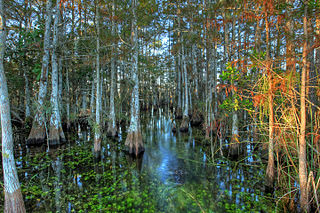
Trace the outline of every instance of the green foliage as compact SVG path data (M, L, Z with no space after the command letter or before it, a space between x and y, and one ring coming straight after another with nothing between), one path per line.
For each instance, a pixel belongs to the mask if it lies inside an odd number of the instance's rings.
M221 80L226 82L230 82L230 85L229 85L225 88L227 95L223 102L219 107L222 109L224 109L228 112L237 111L241 109L247 110L249 111L253 109L253 104L251 103L253 102L248 99L243 98L242 93L239 86L245 85L247 83L246 80L246 76L242 76L244 75L237 69L229 63L227 63L226 68L226 70L222 72L220 76Z
M265 60L266 54L266 52L264 51L257 51L257 49L256 48L252 48L250 58L251 56L251 60L253 63L252 68L255 68L260 67L261 64L260 63Z
M227 80L231 82L232 84L236 81L238 81L241 76L240 73L240 71L236 69L236 68L231 65L231 63L227 63L226 66L226 70L221 72L223 73L220 76L220 77L223 81L227 81Z
M253 110L253 106L252 102L248 99L242 99L240 95L236 94L237 95L229 96L227 97L219 107L222 109L224 109L229 112L241 110L240 109L248 110L249 111Z
M41 76L41 64L40 63L36 63L33 68L32 71L32 73L36 76L36 80L39 81Z

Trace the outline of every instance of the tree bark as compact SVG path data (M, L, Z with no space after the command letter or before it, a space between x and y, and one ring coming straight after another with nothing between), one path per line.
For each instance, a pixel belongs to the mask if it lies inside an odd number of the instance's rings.
M313 104L311 105L312 113L311 115L313 119L314 118L316 111L317 113L316 106L319 106L319 101L317 95L317 85L319 85L319 77L316 77L319 75L320 67L320 47L319 47L315 49L315 51L314 66L312 70L308 71L310 72L309 91L309 99ZM316 17L315 41L320 37L320 11L318 10L316 10L315 18ZM310 53L313 54L313 51Z
M100 85L101 87L100 76L100 28L99 23L100 19L99 8L99 0L97 0L96 3L96 28L97 32L96 41L96 102L95 125L94 150L96 157L99 157L101 149L101 107L101 103L102 99Z
M218 101L217 84L217 41L214 41L213 54L213 82L214 98L214 116L216 116L218 112Z
M184 40L182 38L182 45L181 43L182 49L182 61L181 61L183 66L183 70L184 86L184 99L185 99L184 103L183 118L180 128L180 132L188 132L189 124L189 117L188 113L189 109L188 103L189 105L188 88L188 82L187 67L185 59L185 55L184 44L183 45Z
M7 84L7 82L4 71L4 58L6 38L5 23L4 8L4 4L3 0L0 0L0 109L1 119L2 141L2 161L4 181L4 212L26 212L22 195L16 167L14 157L14 143L13 139L10 111L10 105Z
M308 55L307 50L308 46L307 19L307 6L305 6L305 10L304 14L303 21L304 34L305 38L303 46L303 66L301 76L301 95L300 102L301 100L300 117L300 126L299 147L299 151L298 155L299 159L299 174L300 194L300 206L302 211L306 212L310 211L307 186L307 159L306 132L306 89L308 70L308 63L307 59Z
M85 84L82 88L82 93L81 91L82 96L81 109L82 114L86 114L87 110L87 93L86 91L87 89ZM86 82L86 81L87 80L83 81Z
M270 34L269 31L269 24L268 15L266 11L265 13L265 17L266 37L266 47L267 45L266 52L266 67L269 83L268 101L269 113L269 133L268 154L268 163L266 173L266 184L269 189L272 189L274 184L275 171L274 158L274 118L273 99L273 95L274 91L273 84L273 74L271 69L270 50L269 38Z
M294 74L296 70L295 66L294 49L294 45L292 41L294 35L293 34L293 24L289 13L287 18L285 30L286 32L286 70L287 72L291 72ZM290 4L292 0L286 0L286 4Z
M46 131L45 126L46 124L44 108L44 102L46 97L47 91L48 68L49 62L50 39L51 28L50 30L52 16L51 12L52 8L52 0L48 0L46 7L45 23L44 46L44 54L42 60L42 65L40 81L39 91L37 103L37 108L32 127L31 131L28 138L26 142L28 146L29 145L41 144L45 141L46 135Z
M238 109L233 109L232 112L232 132L230 148L230 156L233 158L238 158L240 149L239 151L240 146L239 139L239 128ZM237 97L237 94L234 88L237 86L236 81L235 79L234 81L234 74L232 74L231 81L232 90L233 102L238 101ZM236 21L235 16L233 16L232 31L232 40L235 44L235 27ZM232 49L231 50L231 56L229 56L229 59L232 60L233 59L235 62L236 58L235 53L236 48L234 43L232 46L231 44ZM234 57L232 59L231 58L231 57Z
M51 60L52 68L52 77L51 75L52 83L51 100L52 111L50 120L49 135L48 140L49 138L49 145L59 145L65 142L66 141L64 133L62 129L60 112L59 105L59 68L57 52L59 44L59 31L58 26L60 22L60 5L58 1L56 4L55 13L53 41L53 47Z
M295 101L296 99L294 91L294 84L296 73L296 64L294 48L293 40L294 38L293 25L291 17L291 13L288 13L285 30L286 34L286 69L287 75L291 76L288 83L290 87L289 91L288 91L290 99L291 106L292 116L294 116L295 112L294 113L295 105ZM288 4L292 4L292 0L286 0L287 5Z
M90 105L90 113L93 115L95 111L94 100L95 102L95 76L94 76L95 74L93 70L93 74L91 84L91 90Z
M208 35L212 33L210 32L208 28L206 31L206 50L207 70L206 75L207 73L207 80L206 84L208 88L207 89L207 97L206 101L207 109L207 128L209 128L209 131L206 131L206 139L208 139L210 138L210 134L212 130L213 116L213 110L212 106L213 98L212 90L213 84L213 69L212 71L213 65L213 60L212 55L213 49L209 40L211 40L211 37Z
M200 98L199 97L198 86L198 75L197 58L197 46L195 43L192 48L192 57L193 61L192 61L194 77L194 82L193 80L195 88L194 89L196 99ZM194 32L193 32L194 34L196 33Z
M182 117L182 96L181 94L182 76L181 72L182 73L181 69L182 65L181 60L181 52L180 47L177 53L177 68L176 68L178 73L177 76L177 86L178 100L176 113L175 118L177 119L181 119ZM178 18L178 45L181 45L181 28L180 11L179 8L177 12Z
M136 12L137 4L137 0L132 0L132 11L133 15L132 26L132 32L131 34L133 47L132 66L132 79L134 83L133 92L132 90L131 115L130 126L128 130L128 133L125 144L127 151L131 154L135 154L137 157L139 154L144 152L144 147L141 133L139 116L140 112L139 101L139 87L138 64L138 38L137 19Z
M66 71L66 87L67 93L66 102L66 106L67 122L67 128L69 131L71 123L70 122L70 87L69 76L69 72L67 68Z
M59 109L61 113L61 109L63 109L63 105L61 104L63 104L62 100L63 92L63 81L62 66L63 68L62 61L62 57L60 54L58 65L58 83L59 81L58 86L58 97ZM63 33L62 34L63 36Z
M30 93L29 80L28 75L25 69L24 73L25 87L25 121L28 122L31 118L31 112L30 105L31 107Z
M109 122L108 126L107 135L113 137L117 136L117 131L115 115L114 98L115 90L114 92L115 86L115 74L116 70L115 61L115 46L114 48L115 43L114 42L112 47L111 69L111 76L110 95L110 107ZM115 13L115 1L113 0L112 5L112 36L115 36L115 25L114 21Z

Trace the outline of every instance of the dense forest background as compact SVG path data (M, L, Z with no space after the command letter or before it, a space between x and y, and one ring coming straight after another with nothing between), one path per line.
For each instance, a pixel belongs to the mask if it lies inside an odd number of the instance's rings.
M165 108L170 109L175 116L172 120L173 131L189 132L189 126L200 128L205 142L217 144L218 150L213 155L223 155L235 161L244 155L247 144L254 144L257 155L267 165L265 175L266 190L281 199L278 208L285 211L319 211L320 163L320 112L319 108L320 88L320 0L240 0L236 1L222 0L180 0L176 1L158 0L133 0L129 1L103 0L88 1L78 0L4 0L1 21L5 21L3 32L5 36L4 71L7 79L12 121L14 132L23 129L28 133L22 145L15 140L15 146L36 145L44 144L48 147L65 143L68 139L66 133L74 131L79 127L89 127L94 133L94 150L96 159L100 157L102 136L105 132L110 138L119 136L121 126L125 126L125 144L127 152L136 155L143 154L145 141L140 126L140 114ZM246 131L252 132L252 139L246 142L241 135Z

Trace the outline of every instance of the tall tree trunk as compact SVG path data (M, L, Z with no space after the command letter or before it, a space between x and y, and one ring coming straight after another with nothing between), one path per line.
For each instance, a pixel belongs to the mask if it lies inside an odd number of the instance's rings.
M189 112L193 110L192 98L191 85L190 85L188 89L189 101ZM161 93L160 94L161 96ZM190 116L190 113L189 114Z
M58 87L58 91L59 91L58 93L59 107L60 111L63 107L62 106L62 96L63 86L63 82L62 67L63 67L62 64L62 55L59 56L58 71L58 83L59 81ZM63 36L63 33L62 34Z
M101 107L100 107L102 99L100 85L101 87L100 72L100 28L99 23L100 19L99 8L99 0L97 0L96 3L96 28L97 32L96 41L96 102L95 125L94 150L96 157L100 157L101 145Z
M178 95L177 96L178 100L176 114L176 119L181 119L182 117L182 102L181 87L182 83L181 72L181 58L180 50L178 51L177 68L177 91Z
M260 53L261 45L261 36L260 17L257 17L256 20L256 27L255 32L254 43L255 49L257 53ZM253 141L256 142L259 140L258 137L258 127L257 129L258 121L257 117L258 113L258 107L254 107L253 126ZM250 70L251 76L252 76L251 81L253 85L255 83L257 74L255 73L259 73L259 70L257 71ZM262 147L263 151L265 151L265 147L263 145ZM258 8L257 6L256 13L258 13L259 6Z
M301 97L300 102L301 100L300 117L300 126L299 147L299 151L298 155L299 159L299 174L300 194L300 202L301 210L306 212L310 212L307 185L307 158L306 129L306 89L308 70L308 63L307 59L308 55L307 50L308 46L307 19L307 6L305 6L305 10L303 20L304 36L303 55L303 66L301 76Z
M275 173L274 156L274 122L273 95L274 91L273 84L273 74L271 68L270 49L270 43L269 38L270 34L269 29L269 24L268 15L266 11L265 13L265 17L266 39L266 68L268 77L269 85L268 99L269 115L269 133L268 154L268 163L266 173L266 184L269 189L273 189Z
M183 117L187 117L188 116L189 108L189 104L188 87L188 81L187 70L187 66L185 56L186 55L185 52L183 41L184 42L182 39L182 62L183 66L184 82L184 88L185 94L184 92L185 98L184 108Z
M69 131L71 130L70 111L73 109L70 109L71 99L72 101L72 96L70 93L70 88L69 71L69 67L70 67L71 74L73 71L72 61L69 62L69 66L68 68L66 70L66 111L67 127L67 131ZM75 4L74 0L71 1L72 6L71 19L71 40L75 41L73 42L72 43L72 57L75 57L76 41L74 33L75 31Z
M210 24L208 24L210 17L208 19L208 14L206 14L205 13L203 26L204 28L203 42L205 45L205 54L203 54L205 58L204 62L205 76L205 93L204 97L205 101L205 114L206 112L205 121L205 127L206 129L205 134L206 132L205 137L206 139L210 139L211 125L211 120L210 113L211 115L210 108L210 100L212 100L212 93L210 97L210 84L211 86L210 77L210 58L211 53L209 45L210 36L209 38L210 33L208 32ZM204 4L206 8L207 6L207 2L208 1L204 0Z
M29 80L28 75L25 69L24 73L25 87L25 121L28 122L31 118L31 110L30 108L31 104L30 93Z
M294 49L294 45L292 41L293 39L293 24L290 15L287 18L285 30L286 32L286 68L287 72L291 72L295 73L295 66ZM286 0L286 3L288 4L293 0Z
M210 61L209 71L208 76L209 74L209 91L208 89L209 94L209 98L208 109L209 109L208 116L209 123L208 124L210 128L210 133L212 133L212 126L215 119L215 115L217 112L217 105L216 100L217 102L216 80L217 81L216 69L217 45L215 40L213 43L214 44L209 44L210 47L212 47L207 50L212 52L208 60ZM206 136L207 138L207 134L208 134L207 132Z
M108 128L107 132L108 136L114 137L117 136L117 131L115 115L114 97L115 91L114 92L115 86L115 74L116 70L115 57L115 43L112 44L111 69L111 76L110 95L110 108L109 121ZM115 25L114 21L115 15L115 1L113 0L112 3L112 36L115 36Z
M230 156L233 158L237 157L239 154L240 143L239 142L239 129L238 125L239 125L238 113L238 109L233 109L232 114L232 132L230 148ZM234 43L232 46L231 51L231 55L233 58L233 60L236 60L235 52L236 48L235 43L235 27L236 21L235 16L233 16L232 31L232 40ZM234 74L232 74L231 80L232 90L233 102L234 102L238 101L236 96L237 96L236 92L234 88L235 87L237 86L236 82L234 79ZM230 56L229 55L229 59L232 60Z
M222 66L222 70L226 70L226 65L230 60L230 56L229 39L229 28L228 24L227 15L226 15L228 11L226 9L223 14L224 24L224 54ZM225 100L226 96L224 92L222 94L222 101ZM225 133L227 130L228 129L224 130L220 129ZM223 141L221 139L221 141L220 144L221 146ZM222 84L225 84L224 80L223 82L222 80Z
M0 109L1 119L2 141L2 159L4 182L4 193L5 199L4 208L4 212L26 212L22 195L16 167L14 157L14 149L11 120L10 111L10 105L8 92L7 83L4 70L4 58L6 38L5 23L4 9L4 5L3 0L0 0Z
M194 77L194 88L195 86L194 90L196 99L200 98L199 97L198 86L198 75L197 58L197 46L195 43L192 48L192 57L193 61L192 61ZM195 106L197 111L198 106Z
M226 16L227 11L226 10L223 17L225 21L224 24L224 56L223 71L225 68L227 67L225 67L227 63L228 63L230 59L230 55L229 40L229 32L228 23L226 19L227 19Z
M137 0L132 0L132 11L133 15L132 26L132 46L133 51L132 60L132 79L134 83L133 92L132 90L131 115L130 126L128 130L128 133L125 144L126 148L130 154L134 154L137 156L144 151L144 147L141 133L140 124L140 120L139 116L140 112L139 101L139 87L138 64L138 36L137 19L136 12L137 4Z
M44 54L42 60L42 65L39 90L37 105L37 108L32 127L31 131L27 140L27 145L32 145L39 144L43 143L46 137L46 130L45 128L46 124L44 108L44 102L46 97L47 91L48 68L49 62L50 39L50 35L51 29L50 29L52 17L51 11L52 9L52 0L48 0L46 7L45 23L44 46Z
M315 50L314 66L312 70L309 70L310 74L309 89L309 99L313 104L311 105L312 113L311 115L313 119L314 118L316 111L316 106L319 106L319 103L317 95L317 85L319 85L319 76L318 78L320 71L320 49L319 47L315 49ZM315 42L320 36L320 11L318 10L316 10L316 15L315 13L316 21L316 26L315 33L316 31L315 38ZM312 50L311 54L313 54L314 53Z
M66 96L67 94L66 101L66 106L67 122L67 128L69 131L71 123L70 122L70 89L69 74L68 67L66 70L66 88L67 92Z
M255 44L255 48L258 53L260 52L261 48L261 32L260 21L260 17L257 17L256 23L255 38L254 36L255 40L254 42ZM256 13L259 13L259 7L256 8Z
M107 98L102 98L107 96L104 96L104 92L107 90L103 90L104 80L103 72L101 73L100 74L100 98L101 96L100 100L101 98L100 105L100 121L101 119L104 105L106 108L107 104L106 105ZM104 104L102 104L102 100L104 99Z
M58 71L58 83L59 81L58 88L58 100L60 113L63 107L62 102L63 104L62 100L63 90L63 80L62 67L63 69L62 62L62 55L59 56Z
M187 67L185 59L185 58L184 39L182 39L181 47L182 51L182 66L183 70L184 86L184 97L185 101L184 102L183 119L180 127L180 131L183 132L188 132L189 124L189 117L188 113L189 109L188 103L189 105L188 88L188 80L187 71Z
M214 116L215 114L215 117L218 112L218 102L217 85L217 42L215 39L214 43L213 52L213 66L214 64L213 73L214 76L213 81L214 98Z
M25 86L25 121L28 128L32 121L31 114L31 100L30 89L28 72L28 67L26 64L26 60L27 58L25 54L23 58L25 60L21 62L24 71L23 76L24 74ZM25 6L24 8L27 12L28 10L29 2L27 1L25 1ZM28 18L25 18L25 22L24 24L26 29L28 30Z
M296 112L294 111L295 107L295 101L296 99L294 91L294 84L296 73L296 62L295 57L293 40L294 38L293 25L291 17L292 13L288 13L285 30L286 34L286 69L287 75L291 76L288 83L290 86L290 88L288 92L289 94L291 106L292 113L293 117ZM288 4L292 4L292 0L286 0L287 5Z
M62 129L60 112L59 105L59 68L58 61L57 52L59 45L59 34L60 34L58 26L60 22L60 3L58 2L56 3L55 14L53 34L53 47L51 59L52 69L52 74L51 78L52 82L51 101L52 111L50 119L49 135L48 140L49 138L49 145L60 145L60 144L65 142L66 141L64 133Z
M86 114L87 112L87 90L86 92L87 88L86 86L87 79L85 79L84 82L84 84L82 88L82 93L81 91L82 95L82 99L81 108L82 114Z
M206 100L207 112L207 117L206 121L207 125L207 128L209 128L209 131L206 131L206 139L209 139L210 135L210 133L212 130L212 125L213 119L212 112L213 114L212 107L212 102L213 98L212 89L213 78L212 69L212 48L210 40L211 40L211 31L210 29L206 27L206 32L205 30L206 38L206 64L207 62L206 69L206 79L207 91L206 89L207 96ZM206 26L208 26L207 22L211 19L210 15L207 20L206 18Z
M93 70L93 74L91 84L91 89L90 104L90 110L92 116L94 113L95 108L94 104L95 98L95 73Z
M181 93L182 77L182 71L181 54L181 50L180 47L177 53L177 68L176 68L178 73L177 76L177 85L178 101L176 113L175 118L177 119L181 119L182 117L182 97ZM181 45L181 25L180 14L180 10L179 8L177 12L178 18L178 45Z

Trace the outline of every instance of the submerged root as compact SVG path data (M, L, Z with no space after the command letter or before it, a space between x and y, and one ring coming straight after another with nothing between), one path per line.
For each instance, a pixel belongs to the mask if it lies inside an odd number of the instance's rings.
M84 114L86 115L81 115L76 119L74 123L77 125L79 124L80 126L81 130L85 130L86 131L88 129L89 125L89 114Z
M66 140L65 136L61 127L59 128L54 127L50 127L49 132L49 136L48 138L50 147L51 146L55 146L64 144L66 141Z
M116 126L114 127L111 126L113 125L108 125L107 132L107 136L110 137L117 137L118 135L118 131Z
M231 158L232 159L237 159L239 156L240 149L239 136L237 135L233 135L231 141L231 143L229 147L229 155Z
M203 125L203 130L205 133L205 139L208 140L210 139L211 134L212 130L211 126L206 123Z
M175 133L176 133L177 130L176 125L175 123L172 123L172 132Z
M175 118L178 119L182 119L183 118L182 109L181 108L177 108L177 109L175 113Z
M45 127L44 125L40 125L36 122L34 122L32 126L31 132L30 133L26 142L27 145L40 145L44 143L46 138L46 132Z
M189 126L189 118L186 116L184 116L179 130L181 131L179 132L188 132Z
M145 149L144 148L141 132L139 130L137 131L128 133L125 144L126 150L130 155L134 154L137 156L142 153L143 153Z
M268 193L273 193L274 187L274 179L275 173L274 164L269 164L269 162L267 168L266 173L265 185L266 185L265 191Z
M203 121L203 119L201 113L195 110L192 115L191 122L191 126L193 126L197 127L201 125Z
M95 139L94 144L94 156L97 163L101 158L101 138L99 139Z
M73 128L79 124L74 124L69 120L65 122L62 122L61 124L63 132L68 132L77 131L75 130L77 129Z
M99 131L95 133L94 142L94 155L96 160L102 159L101 158L101 144L102 140L101 138L100 129Z

